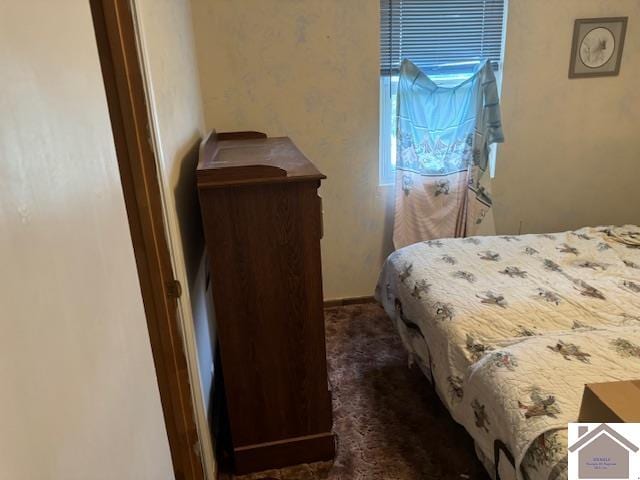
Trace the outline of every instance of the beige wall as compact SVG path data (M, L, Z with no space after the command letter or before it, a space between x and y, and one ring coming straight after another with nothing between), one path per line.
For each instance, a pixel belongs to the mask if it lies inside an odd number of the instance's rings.
M137 12L152 114L155 126L154 135L165 199L165 209L176 277L185 288L179 304L187 358L189 362L202 454L209 478L215 478L215 467L207 416L212 380L214 329L208 307L209 297L205 288L204 245L195 181L195 170L199 145L204 129L201 95L195 49L190 5L188 0L136 0Z
M198 55L207 127L220 130L251 129L266 131L269 135L289 135L329 178L322 188L325 212L325 237L323 241L323 265L326 299L372 294L381 262L390 250L391 190L378 186L378 66L379 4L378 0L192 0ZM503 112L507 143L500 149L494 190L497 203L495 214L498 232L517 232L522 219L524 231L548 231L600 223L640 222L639 199L640 136L636 131L640 113L639 90L636 86L640 73L640 28L640 3L632 0L514 0L510 1L503 93ZM574 17L630 15L630 23L620 77L568 81L567 72Z
M325 234L322 245L325 298L360 295L370 295L384 254L386 190L378 188L378 57L379 3L375 0L328 0L324 1L266 0L192 0L194 20L207 127L221 131L250 129L264 131L271 136L288 135L328 178L323 185Z
M58 2L34 1L2 3L0 10L0 256L2 271L0 286L0 480L168 480L174 478L118 172L88 2L79 0Z
M640 88L640 2L633 0L510 0L502 97L502 108L506 141L499 153L495 185L497 204L495 214L497 229L501 232L518 232L519 221L523 221L523 232L555 231L591 224L640 222ZM620 76L569 80L567 76L574 18L630 16Z

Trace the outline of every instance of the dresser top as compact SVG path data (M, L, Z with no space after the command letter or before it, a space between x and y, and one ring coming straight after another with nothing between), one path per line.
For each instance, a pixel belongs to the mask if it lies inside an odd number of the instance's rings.
M202 142L197 170L197 181L199 187L213 187L262 183L270 183L315 180L320 180L326 178L302 153L288 137L217 140L215 132Z

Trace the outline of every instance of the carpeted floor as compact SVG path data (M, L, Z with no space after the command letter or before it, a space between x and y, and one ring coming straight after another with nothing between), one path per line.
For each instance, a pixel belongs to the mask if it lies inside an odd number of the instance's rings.
M454 422L433 391L431 386L418 368L408 369L406 355L399 339L384 311L377 305L370 304L331 308L326 310L327 349L334 415L334 430L338 438L336 460L332 463L317 463L235 477L244 480L357 480L380 479L398 480L441 479L488 479L485 471L475 456L472 441L463 428Z

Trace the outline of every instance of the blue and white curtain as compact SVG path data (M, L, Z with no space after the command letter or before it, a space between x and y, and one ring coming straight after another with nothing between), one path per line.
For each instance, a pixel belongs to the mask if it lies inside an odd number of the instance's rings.
M480 63L472 76L454 87L443 87L438 85L410 61L404 60L401 66L397 98L396 204L393 241L396 248L428 239L469 236L481 233L492 233L494 228L491 210L490 179L488 170L490 144L503 142L498 93L495 77L490 61Z

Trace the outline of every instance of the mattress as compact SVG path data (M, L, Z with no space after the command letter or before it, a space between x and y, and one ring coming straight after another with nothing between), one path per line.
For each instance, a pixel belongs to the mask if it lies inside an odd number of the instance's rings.
M554 234L484 237L435 240L415 244L394 252L384 264L376 290L376 297L393 320L411 357L434 383L438 393L456 421L462 424L474 439L481 458L493 459L498 446L512 456L517 478L556 479L566 478L567 423L577 420L584 383L640 378L640 227L628 225L621 227L594 227Z

